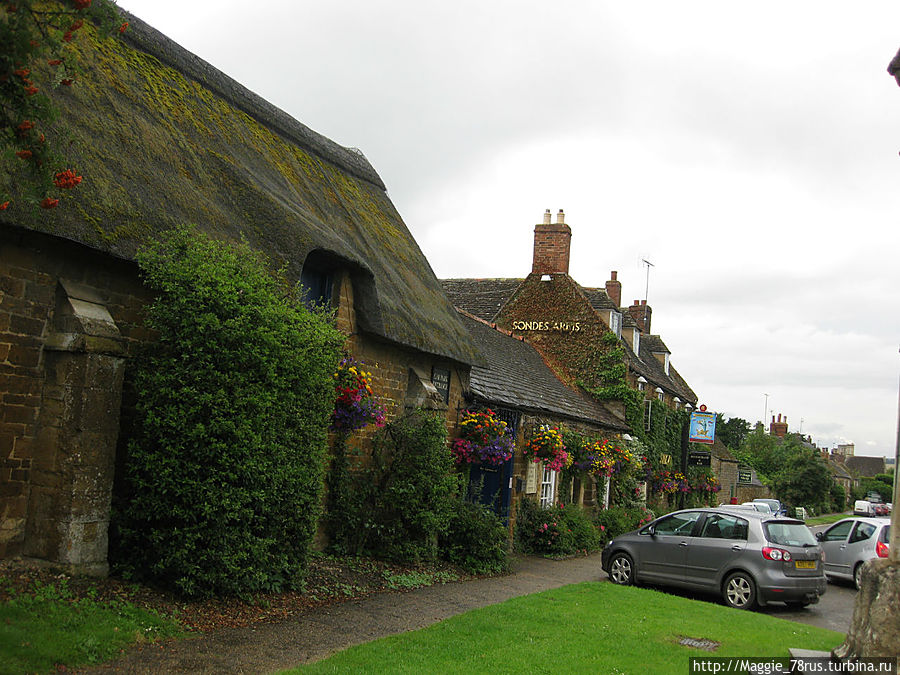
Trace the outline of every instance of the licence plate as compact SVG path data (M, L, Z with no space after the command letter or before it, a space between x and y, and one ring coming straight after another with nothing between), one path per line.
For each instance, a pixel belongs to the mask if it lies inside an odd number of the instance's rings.
M816 569L816 561L812 560L796 560L795 565L796 569Z

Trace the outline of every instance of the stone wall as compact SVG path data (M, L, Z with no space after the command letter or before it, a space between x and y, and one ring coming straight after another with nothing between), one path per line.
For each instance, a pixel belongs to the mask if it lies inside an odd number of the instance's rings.
M59 563L75 571L102 574L106 572L106 547L113 473L125 361L135 342L148 338L139 314L148 297L139 281L136 266L74 243L5 226L0 233L0 458L0 558L26 555Z

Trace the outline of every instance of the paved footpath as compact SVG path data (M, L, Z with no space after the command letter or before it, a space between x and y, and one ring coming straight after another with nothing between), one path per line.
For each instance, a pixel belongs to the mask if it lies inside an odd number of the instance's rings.
M81 673L268 673L324 658L339 650L382 637L425 627L470 610L502 602L511 598L579 582L605 580L598 554L557 561L534 557L516 558L513 564L513 573L506 576L432 586L412 591L382 593L360 600L314 609L284 622L217 631L193 639L139 647L128 652L120 659Z

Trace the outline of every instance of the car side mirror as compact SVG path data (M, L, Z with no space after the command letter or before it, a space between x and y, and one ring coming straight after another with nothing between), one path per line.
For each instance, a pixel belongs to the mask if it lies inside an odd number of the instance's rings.
M815 538L819 541L823 541L825 537L823 532L818 532L815 534Z
M649 525L646 529L646 531L649 535L654 536L656 534L654 525Z

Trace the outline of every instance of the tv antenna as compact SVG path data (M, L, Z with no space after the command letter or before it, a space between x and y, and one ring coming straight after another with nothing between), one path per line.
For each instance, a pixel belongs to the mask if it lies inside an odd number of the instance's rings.
M648 299L649 284L649 280L650 268L656 265L645 259L642 259L642 263L647 267L646 271L646 275L645 296L644 298L645 304Z

